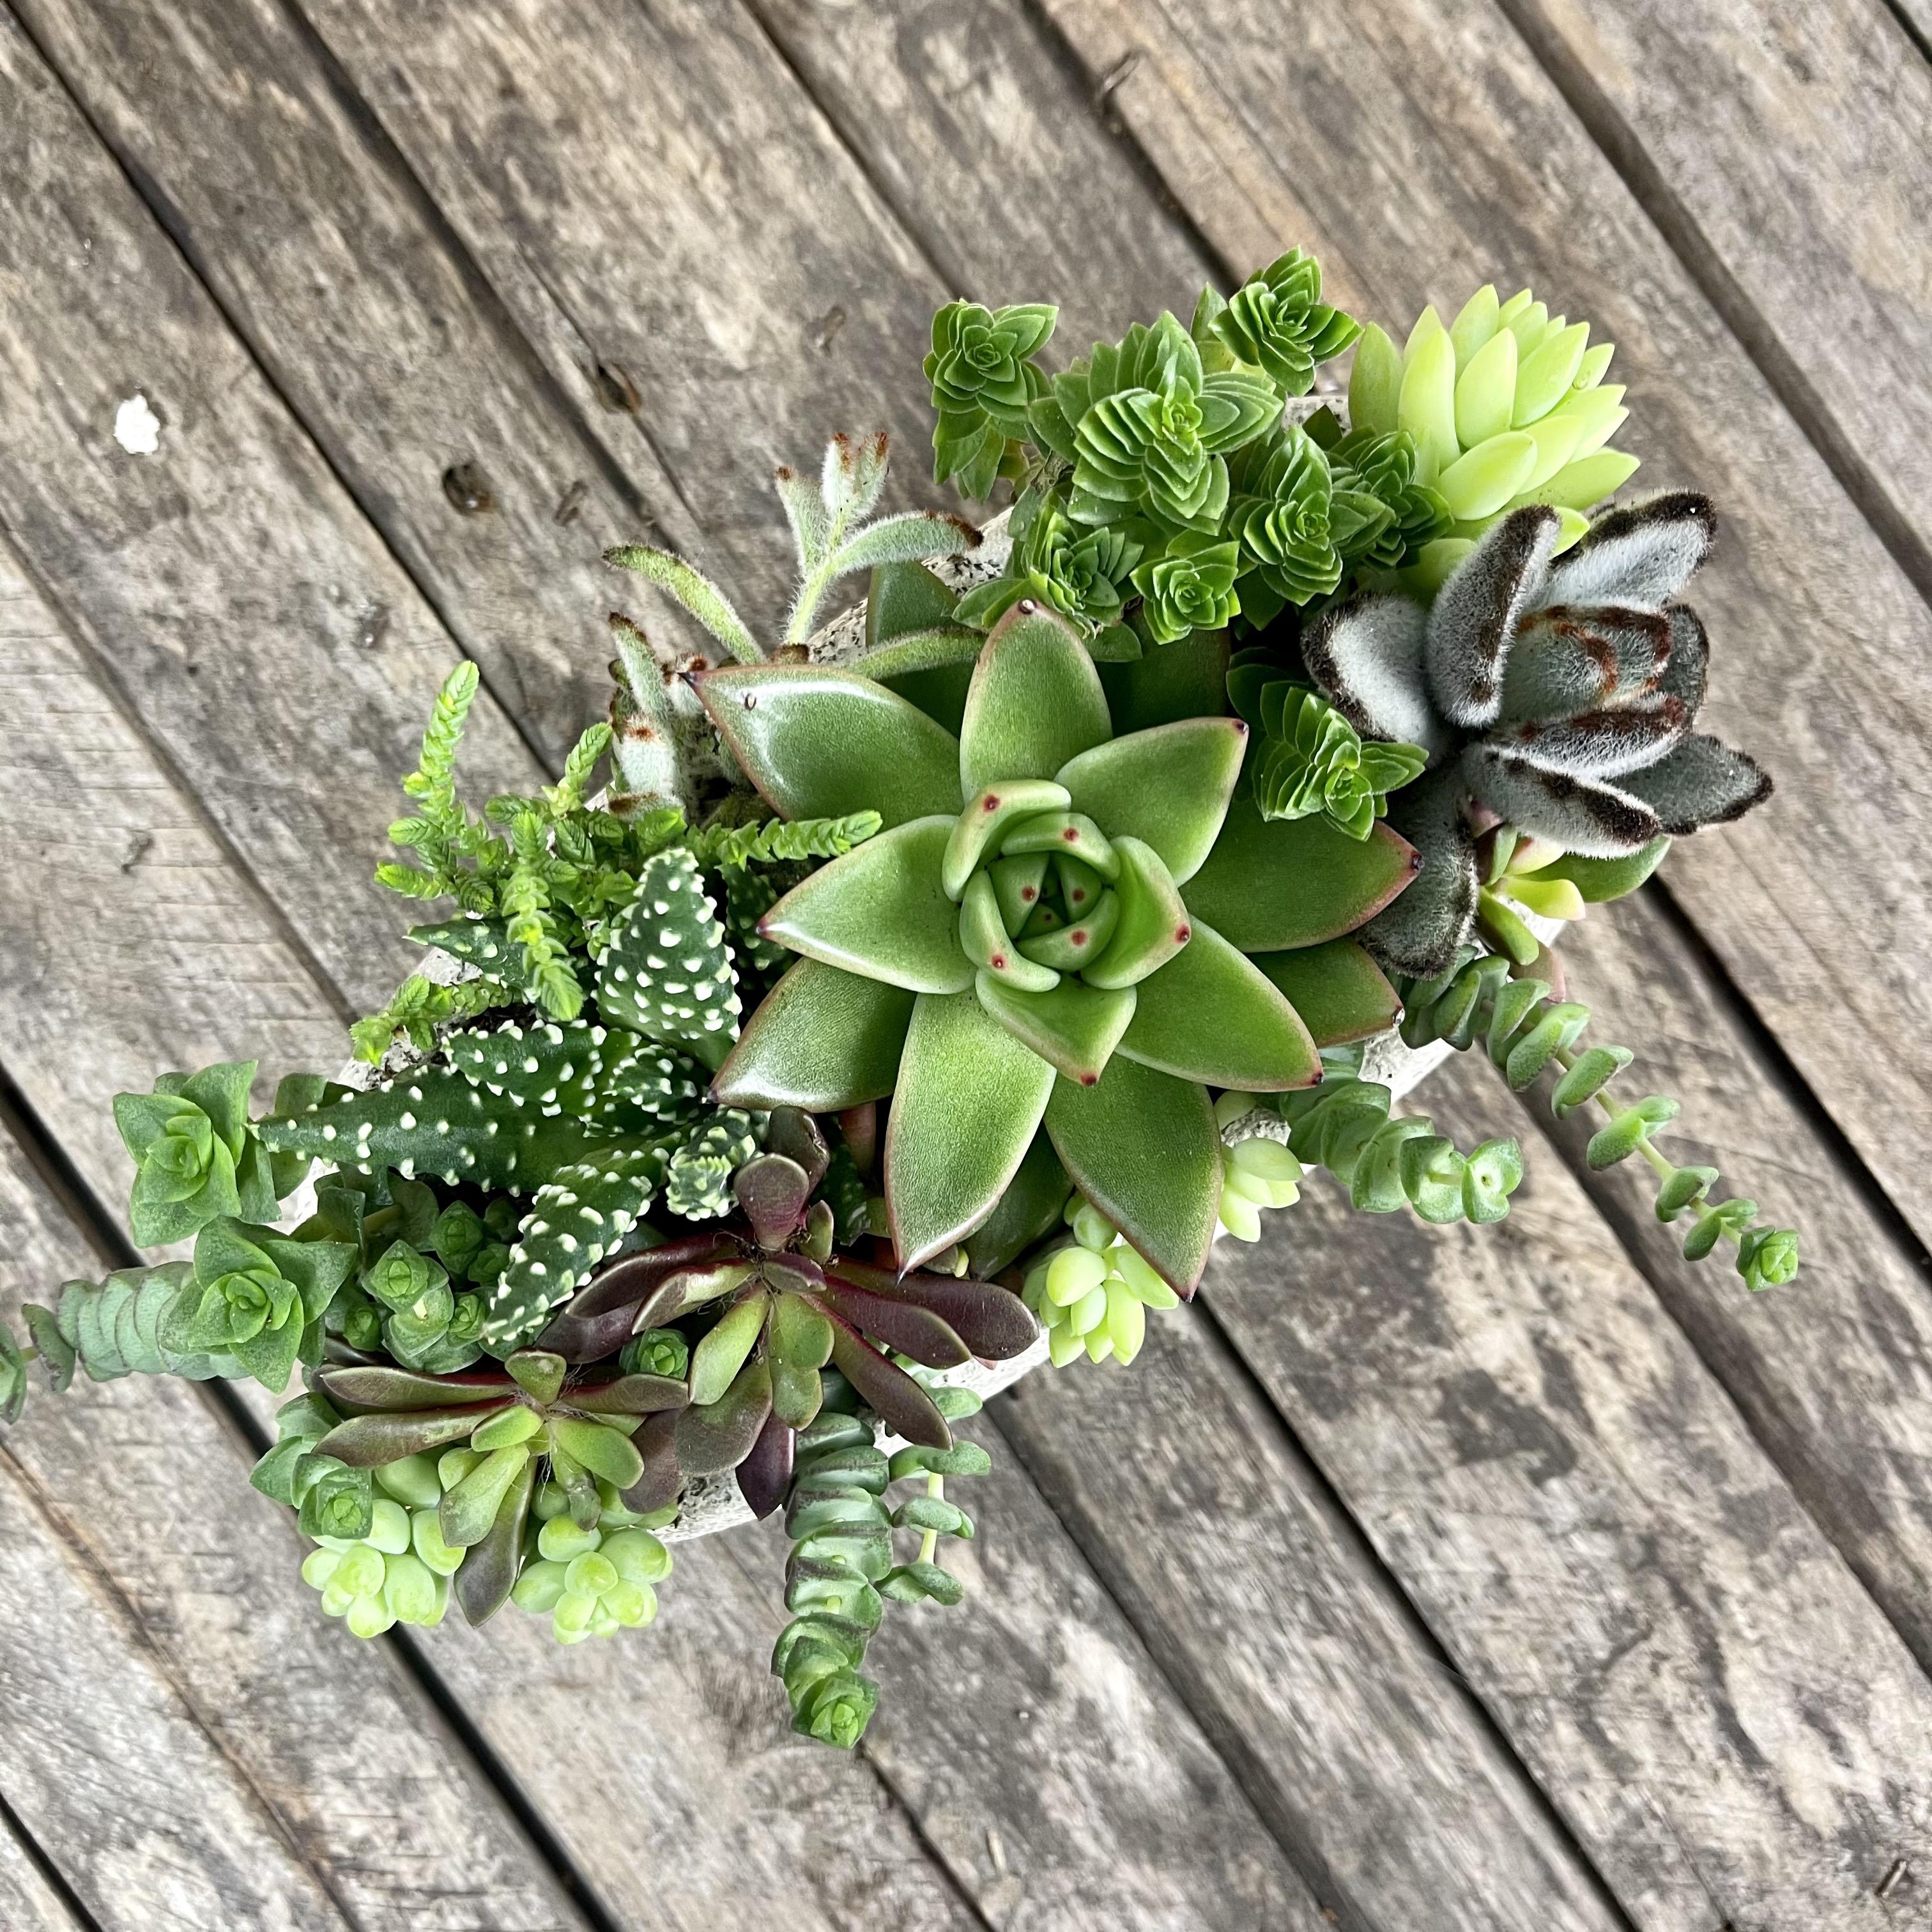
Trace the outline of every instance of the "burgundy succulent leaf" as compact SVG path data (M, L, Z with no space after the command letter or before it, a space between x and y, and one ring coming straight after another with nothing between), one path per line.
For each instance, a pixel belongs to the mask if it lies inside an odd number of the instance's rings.
M467 1622L474 1626L482 1624L508 1600L521 1566L525 1528L535 1485L536 1464L532 1460L513 1481L483 1540L470 1549L454 1579L454 1593Z
M869 1346L853 1326L836 1315L829 1316L833 1330L832 1360L863 1400L873 1408L890 1429L910 1442L938 1448L950 1448L952 1438L944 1418L920 1384Z
M500 1399L495 1406L470 1406L400 1413L375 1412L352 1417L337 1425L316 1444L316 1452L330 1456L353 1468L375 1468L407 1456L441 1449L466 1439L486 1417L509 1404Z
M751 1160L738 1170L734 1180L734 1191L760 1248L773 1253L783 1249L797 1230L814 1185L805 1168L784 1154L768 1154Z
M825 1312L842 1318L853 1327L927 1366L942 1369L958 1366L971 1360L971 1352L956 1331L939 1316L911 1300L890 1298L833 1280L813 1300Z
M1040 1331L1036 1318L1018 1295L998 1285L969 1276L956 1277L919 1271L902 1277L842 1256L832 1264L829 1273L838 1280L880 1298L912 1300L946 1321L974 1356L986 1360L1005 1360L1019 1355L1036 1340Z
M769 1415L748 1454L736 1468L736 1479L741 1495L755 1518L763 1520L782 1506L790 1485L794 1456L795 1432L775 1414Z
M644 1469L638 1480L620 1493L626 1508L640 1514L650 1514L671 1506L677 1501L684 1482L676 1453L676 1436L680 1412L666 1409L649 1417L632 1439L640 1454Z

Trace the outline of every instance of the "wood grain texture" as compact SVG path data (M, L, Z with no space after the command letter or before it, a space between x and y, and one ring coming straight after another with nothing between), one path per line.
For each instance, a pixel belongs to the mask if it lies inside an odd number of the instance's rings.
M343 101L312 41L275 0L169 8L35 0L16 11L81 95L90 117L155 204L234 326L442 620L553 765L606 703L604 608L616 588L598 560L604 548L645 532L687 543L693 533L638 422L618 406L622 382L608 370L600 385L594 342L554 372L542 369L380 140ZM452 503L443 478L460 465L479 474L491 507L466 514ZM397 616L371 590L363 630L384 630Z
M180 772L238 861L260 881L346 999L364 1010L381 1003L416 955L370 872L436 688L458 657L446 632L275 398L176 251L132 194L10 15L0 13L0 171L10 188L0 204L0 526L128 710ZM477 794L530 784L539 769L493 704L476 711L465 758ZM112 434L119 403L142 393L162 424L156 454L129 454Z
M1899 1924L1872 1893L1897 1856L1921 1861L1932 1846L1932 1766L1922 1748L1932 1717L1932 1685L1753 1440L1742 1420L1617 1248L1548 1143L1525 1137L1531 1177L1499 1226L1441 1231L1352 1214L1332 1188L1316 1185L1259 1248L1219 1254L1203 1294L1471 1683L1536 1772L1634 1918L1649 1932ZM1441 1128L1466 1147L1506 1115L1487 1065L1461 1060L1432 1077L1426 1100Z
M330 1897L320 1874L293 1852L274 1815L179 1694L123 1595L86 1541L72 1534L73 1491L49 1494L14 1430L0 1449L0 1609L15 1637L0 1654L0 1784L17 1816L54 1855L74 1893L100 1926L196 1932L212 1924L280 1924L304 1932L346 1932L351 1922ZM9 1142L0 1137L0 1303L11 1318L24 1292L90 1266L91 1259ZM170 1536L194 1549L215 1524L193 1520L194 1492L171 1498L174 1508L161 1522L125 1508L153 1479L153 1448L122 1438L112 1447L150 1466L119 1468L120 1522L104 1523L96 1545ZM26 1450L28 1457L46 1455L45 1440Z
M1703 0L1694 8L1606 4L1598 0L1505 0L1509 10L1620 164L1640 155L1639 190L1709 285L1718 280L1748 344L1778 385L1838 448L1862 502L1917 551L1921 589L1932 590L1932 69L1883 1Z
M592 0L520 0L482 10L455 0L320 0L304 10L553 371L573 368L586 340L631 371L644 400L640 419L703 532L700 560L722 575L757 631L770 633L789 597L794 565L782 518L762 480L779 463L812 466L834 430L888 430L902 456L892 491L896 504L919 493L930 427L919 364L932 310L949 291L877 199L755 25L740 12L694 0L612 10Z
M1708 728L1760 752L1777 772L1778 796L1743 823L1684 842L1672 863L1690 903L1710 909L1704 933L1838 1120L1922 1232L1932 1226L1916 1180L1932 1127L1932 991L1917 963L1932 952L1932 860L1916 830L1932 806L1932 615L1594 146L1528 49L1490 0L1390 0L1370 10L1216 0L1178 14L1154 0L1046 0L1046 10L1096 75L1142 56L1111 98L1144 145L1158 158L1174 140L1203 165L1202 128L1226 183L1196 205L1186 181L1172 183L1219 247L1244 262L1298 239L1308 210L1343 278L1400 336L1426 299L1456 307L1478 280L1527 283L1618 344L1616 374L1631 386L1632 419L1619 439L1647 459L1640 486L1696 485L1714 496L1724 527L1718 554L1692 592L1716 646Z
M26 1841L11 1821L0 1817L0 1922L23 1932L86 1932L83 1927L48 1880Z
M1550 1824L1513 1755L1484 1729L1462 1685L1420 1640L1394 1594L1368 1582L1358 1535L1333 1505L1211 1324L1184 1312L1154 1324L1130 1375L1082 1363L1067 1372L1039 1374L993 1405L1001 1436L1076 1533L1283 1841L1297 1847L1320 1897L1344 1924L1474 1932L1616 1924L1584 1864Z

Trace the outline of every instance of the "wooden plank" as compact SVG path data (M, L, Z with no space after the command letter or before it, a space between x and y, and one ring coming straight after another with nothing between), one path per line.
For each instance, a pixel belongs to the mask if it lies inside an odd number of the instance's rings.
M193 1491L172 1495L170 1518L127 1507L137 1496L152 1505L157 1462L152 1411L125 1428L127 1402L110 1399L86 1448L69 1426L69 1450L124 1457L116 1480L97 1484L122 1504L95 1534L75 1536L74 1491L63 1469L59 1495L51 1494L33 1466L51 1446L46 1430L29 1445L15 1430L0 1450L0 1606L16 1638L0 1655L0 1781L15 1812L40 1842L58 1848L65 1876L95 1922L104 1928L164 1927L195 1932L210 1925L266 1922L272 1906L287 1926L345 1932L350 1924L319 1871L296 1852L276 1815L177 1690L119 1586L100 1566L103 1544L124 1564L122 1546L193 1525ZM10 1318L27 1292L87 1266L91 1260L9 1142L0 1137L0 1296ZM214 1630L198 1633L214 1648Z
M154 201L233 326L456 638L553 764L606 701L603 613L613 589L600 552L654 522L681 543L694 535L639 418L613 405L622 386L614 374L598 382L597 345L580 340L554 372L542 368L382 140L344 98L309 34L273 0L158 10L140 4L32 0L15 10L56 66L81 89L90 118ZM466 514L453 503L444 478L461 465L481 476L491 507ZM345 614L367 635L394 623L397 608L368 586L364 604Z
M18 1834L17 1822L8 1814L0 1816L0 1922L23 1932L86 1932L43 1872L28 1841Z
M1193 167L1220 170L1218 191L1196 200L1188 183L1171 181L1216 244L1243 266L1305 235L1303 210L1334 241L1334 266L1374 314L1400 327L1429 299L1456 304L1478 279L1530 283L1618 344L1617 370L1635 407L1624 440L1648 458L1642 484L1695 484L1717 501L1726 533L1694 596L1718 646L1709 728L1761 752L1778 773L1778 796L1742 824L1681 842L1669 872L1688 904L1708 909L1704 934L1922 1237L1932 1226L1916 1178L1932 1126L1932 991L1916 963L1932 951L1932 858L1918 830L1926 807L1914 779L1932 732L1932 615L1595 147L1521 40L1489 0L1392 0L1370 10L1218 0L1191 10L1185 34L1156 0L1046 0L1046 11L1096 76L1140 56L1110 98L1144 148L1160 159L1172 140Z
M994 1406L1001 1434L1100 1567L1278 1835L1299 1848L1320 1896L1346 1924L1430 1926L1431 1932L1618 1924L1587 1865L1552 1827L1514 1756L1486 1730L1464 1688L1420 1639L1395 1592L1370 1582L1359 1535L1332 1502L1212 1324L1181 1313L1155 1324L1130 1376L1084 1364L1022 1384Z
M1632 1079L1684 1101L1683 1133L1666 1136L1673 1159L1717 1166L1730 1190L1779 1200L1804 1227L1805 1268L1790 1289L1750 1296L1721 1258L1694 1268L1678 1252L1683 1232L1655 1220L1652 1192L1631 1168L1589 1178L1589 1184L1671 1312L1738 1403L1754 1432L1924 1666L1932 1670L1932 1323L1922 1252L1906 1232L1879 1214L1809 1112L1795 1105L1727 1006L1687 963L1660 907L1646 892L1575 928L1564 949L1579 982L1589 985L1601 1036L1638 1048ZM1553 1130L1577 1171L1587 1123L1580 1116Z
M8 351L20 366L70 368L67 391L9 392L9 464L32 512L19 526L37 563L58 566L62 599L96 634L124 622L139 664L131 594L158 583L176 590L175 623L220 655L222 712L158 688L152 710L218 824L232 835L264 808L258 752L235 736L252 709L280 779L308 785L299 837L250 842L247 851L284 926L242 892L208 837L184 863L241 901L233 920L206 913L179 926L156 900L131 844L94 836L88 806L102 786L137 793L163 782L103 758L112 721L77 725L86 686L67 704L64 730L25 761L56 766L38 808L75 821L81 852L48 842L4 881L39 949L8 981L7 998L34 985L20 1012L20 1084L106 1198L125 1183L104 1102L122 1076L81 1058L74 1042L100 1030L141 1070L254 1046L263 987L293 986L288 1012L310 1025L322 1003L287 935L295 928L330 976L346 988L377 987L397 914L364 887L371 832L394 806L321 782L342 755L343 720L306 648L236 620L220 590L250 556L274 554L280 506L297 484L310 493L304 545L325 562L350 550L406 605L414 593L357 526L339 491L284 422L201 296L110 176L16 34L0 44L16 70L27 193L14 209L10 259L37 262L33 303L10 311ZM488 1742L520 1776L568 1853L635 1919L655 1913L659 1883L652 1868L608 1856L624 1818L647 1801L634 1790L629 1742L653 1728L630 1646L577 1655L565 1680L580 1688L533 1722L496 1645L539 1642L530 1629L471 1645L461 1684ZM742 1708L686 1701L688 1730L652 1781L653 1796L716 1834L680 1848L695 1894L794 1899L800 1926L838 1923L853 1882L846 1839L830 1832L793 1848L730 1827L754 1812L757 1771L736 1738ZM1128 1921L1153 1887L1186 1884L1210 1922L1242 1924L1256 1894L1293 1919L1312 1907L1273 1846L1235 1859L1207 1833L1178 1848L1111 1822L1145 1816L1124 1774L1080 1794L1088 1859L1063 1880ZM130 260L142 264L173 361L164 389L197 428L130 482L131 460L75 448L62 407L87 422L82 371L128 364L130 290L116 276ZM878 1774L866 1762L819 1759L814 1769L837 1816L869 1819L872 1864L905 1873L906 1896L930 1923L970 1922L928 1862L912 1820L882 1805ZM1168 1782L1201 1793L1217 1819L1239 1820L1240 1798L1173 1696L1157 1679L1115 1716L1120 1763L1166 1766ZM421 684L386 694L365 673L358 730L405 743L450 648L419 610ZM961 1784L1025 1862L1038 1809L1033 1790L1009 1784L1000 1757L980 1753L961 1761ZM751 1653L716 1635L684 1651L688 1682L740 1684L776 1738L780 1707ZM1042 1572L1030 1598L1040 1645L1082 1570L1076 1553L1042 1527L1028 1557ZM484 706L480 782L532 782L536 770L495 711ZM718 1631L740 1632L770 1611L716 1565L706 1571ZM592 1793L578 1778L588 1709L611 1714L610 1780ZM1070 1726L1091 1724L1088 1706L1047 1708L1037 1744L1044 1763L1075 1749ZM142 955L190 988L184 1026L140 974ZM1127 1679L1142 1667L1125 1627L1100 1619L1096 1641ZM48 246L49 201L88 222L88 250ZM952 1640L914 1621L902 1652L916 1670ZM988 1682L1025 1677L1042 1666L1021 1654L991 1660ZM89 928L122 921L109 960L94 956ZM141 514L140 489L166 493L167 518ZM132 974L133 998L117 1003L110 967ZM748 1781L735 1801L718 1780L721 1767ZM64 520L55 512L70 486L79 506ZM207 396L190 386L200 370L219 387ZM341 909L369 901L360 924Z
M397 775L410 768L430 699L457 656L446 633L276 398L8 15L0 14L0 171L10 186L0 206L0 493L5 532L85 643L101 674L202 802L231 851L269 890L346 999L365 1011L381 1002L416 954L398 934L393 897L372 884L370 834L395 815ZM527 786L538 770L499 710L485 704L475 714L472 782L481 792ZM156 453L130 454L112 436L119 404L140 393L161 420Z
M1530 1763L1634 1918L1648 1929L1895 1924L1873 1892L1898 1856L1921 1864L1932 1845L1932 1685L1780 1478L1546 1143L1528 1141L1531 1177L1500 1227L1444 1231L1354 1215L1324 1186L1257 1250L1220 1254L1203 1293L1477 1692ZM1496 1118L1492 1070L1462 1061L1432 1078L1430 1112L1466 1146Z
M297 1574L301 1547L285 1512L246 1488L247 1452L184 1385L134 1380L35 1402L6 1444L12 1466L66 1532L85 1577L109 1580L179 1696L352 1915L397 1913L430 1928L581 1925L500 1808L464 1773L432 1708L384 1652L325 1622ZM63 1132L102 1198L118 1202L128 1182L106 1100L118 1084L145 1090L155 1072L266 1046L285 1068L338 1050L314 988L134 734L79 669L75 650L0 548L0 711L10 722L0 799L15 842L0 895L0 1034L8 1042L8 1069L46 1122ZM13 1306L102 1266L19 1174L14 1160L0 1266ZM97 1715L81 1672L68 1685L74 1724L48 1717L48 1749L77 1750Z
M917 363L944 283L876 199L752 22L740 13L688 0L628 10L619 33L597 0L556 0L480 10L457 1L323 0L304 10L553 372L565 370L590 338L637 380L652 441L755 622L770 625L788 598L794 562L770 492L752 482L780 463L813 464L832 431L886 430L904 455L893 486L896 501L916 492L931 428Z
M1932 595L1932 400L1924 374L1932 358L1932 280L1925 251L1932 214L1932 68L1886 0L1704 1L1694 9L1585 0L1505 0L1505 8L1636 192L1918 581Z
M1130 320L1166 305L1188 315L1202 286L1217 278L1218 266L1132 170L1083 89L1006 0L896 0L871 7L830 9L806 0L746 0L747 8L778 46L878 192L940 269L946 291L987 302L1054 301L1062 310L1049 360L1069 358L1102 335L1117 338ZM916 364L923 341L914 337L895 346L895 362Z

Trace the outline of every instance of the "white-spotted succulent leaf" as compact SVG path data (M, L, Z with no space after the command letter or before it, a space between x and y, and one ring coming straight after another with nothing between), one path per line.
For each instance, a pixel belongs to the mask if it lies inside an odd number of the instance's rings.
M613 1147L561 1169L536 1193L511 1251L508 1264L500 1281L487 1290L482 1341L494 1352L524 1340L544 1327L550 1310L568 1298L622 1243L643 1216L664 1174L668 1150L662 1143L641 1147Z
M672 1151L664 1177L664 1203L668 1212L688 1220L712 1219L729 1214L733 1206L731 1178L758 1149L758 1133L752 1116L737 1108L727 1107L715 1110L695 1132Z
M738 1036L740 1009L736 977L716 904L706 890L697 862L688 850L676 848L650 860L639 874L635 898L608 928L597 973L597 1004L606 1019L655 1039L686 1046L713 1069L720 1064Z

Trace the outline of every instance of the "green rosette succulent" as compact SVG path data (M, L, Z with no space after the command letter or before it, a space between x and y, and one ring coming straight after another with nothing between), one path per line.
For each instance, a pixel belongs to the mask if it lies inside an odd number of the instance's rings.
M1319 820L1270 824L1236 791L1248 730L1222 715L1180 716L1117 738L1094 662L1063 620L1025 601L1002 619L979 654L957 738L914 706L853 673L802 666L726 667L700 674L698 692L734 757L777 810L799 816L869 806L886 830L796 886L767 915L764 930L802 956L755 1013L714 1085L718 1098L743 1106L839 1111L890 1095L884 1198L901 1266L912 1268L967 1236L993 1212L1042 1126L1065 1170L1178 1290L1192 1291L1214 1226L1220 1160L1208 1088L1276 1091L1316 1080L1321 1043L1296 1007L1304 986L1328 1034L1388 1024L1394 995L1358 947L1346 958L1325 949L1407 885L1414 855L1384 831L1364 849Z
M1303 395L1311 388L1316 365L1343 352L1361 334L1361 325L1346 313L1322 302L1322 273L1316 259L1298 248L1292 248L1253 275L1223 303L1212 290L1204 292L1196 313L1194 333L1198 340L1208 329L1238 362L1259 368L1288 395Z
M1046 604L1086 634L1117 622L1133 586L1133 571L1147 549L1145 542L1125 528L1088 529L1073 523L1058 496L1043 500L1030 494L1013 511L1013 554L1003 575L964 592L949 614L950 622L987 629L1023 597Z
M1552 506L1562 517L1560 548L1576 542L1586 526L1582 513L1618 490L1638 467L1638 459L1607 445L1627 416L1622 386L1604 383L1613 346L1589 344L1589 325L1554 316L1526 289L1504 302L1492 285L1484 285L1446 328L1433 307L1426 308L1400 352L1384 332L1371 325L1358 344L1348 394L1352 431L1378 435L1402 430L1412 437L1418 457L1415 482L1438 493L1454 522L1449 532L1424 544L1411 587L1432 590L1491 524L1508 512L1530 504Z
M259 1222L275 1218L278 1196L292 1192L307 1170L306 1162L289 1166L280 1174L249 1126L248 1096L258 1064L254 1061L218 1064L193 1074L164 1074L148 1094L119 1094L114 1100L115 1121L137 1168L130 1198L130 1228L136 1244L146 1248L190 1238L209 1222L224 1215Z
M1045 389L1045 377L1029 358L1048 341L1054 326L1058 310L1048 304L1015 304L994 310L962 299L944 306L934 316L931 351L923 364L937 417L934 435L935 482L956 478L968 497L985 497L997 479L1008 442L1028 434L1027 409Z
M1198 346L1172 314L1164 314L1151 328L1136 323L1119 345L1096 344L1089 356L1058 376L1028 412L1034 440L1072 466L1069 513L1077 524L1106 526L1142 515L1164 530L1218 535L1228 501L1227 455L1252 440L1278 417L1282 396L1272 380L1257 369L1206 370Z
M203 1228L196 1240L190 1274L160 1323L158 1341L165 1354L184 1358L201 1354L226 1357L272 1391L284 1388L308 1339L311 1360L320 1349L321 1318L355 1264L356 1251L344 1243L296 1240L224 1216Z

